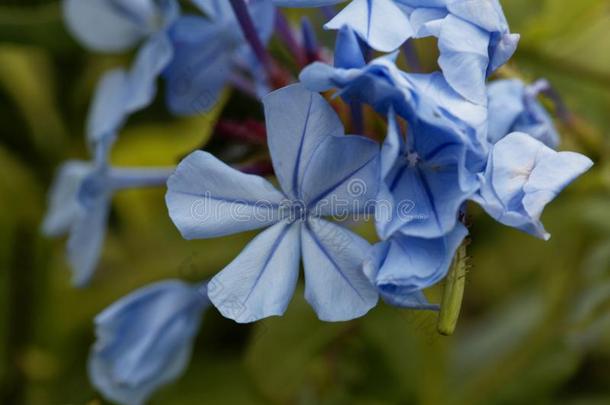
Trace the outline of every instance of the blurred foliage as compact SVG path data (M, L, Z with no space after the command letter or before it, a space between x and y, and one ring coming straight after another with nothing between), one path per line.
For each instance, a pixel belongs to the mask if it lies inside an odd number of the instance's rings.
M554 237L548 244L494 223L473 206L471 213L473 243L468 247L473 267L467 275L464 308L454 337L442 337L436 333L436 314L398 310L381 304L361 320L337 324L319 322L298 291L285 317L240 326L222 318L213 309L207 313L188 374L153 398L152 404L444 404L610 404L610 253L610 150L610 3L606 0L506 0L502 1L513 31L523 34L519 52L502 74L520 75L528 81L546 76L559 91L573 115L560 124L565 148L584 151L596 159L597 166L550 206L543 219ZM202 279L216 273L238 253L252 235L241 235L206 241L183 241L167 217L162 190L126 191L115 197L108 237L98 275L89 289L71 289L62 240L44 240L37 231L45 208L45 194L57 165L66 158L87 158L82 129L95 81L105 69L129 61L123 57L87 54L64 30L56 1L3 1L0 5L0 209L0 404L104 404L87 382L86 357L93 339L92 318L111 302L145 283L164 278ZM171 119L160 102L131 119L111 157L120 165L171 165L193 149L221 142L213 136L213 125L220 108L210 114L182 120ZM260 106L248 99L227 93L225 114L261 117ZM425 63L434 67L434 53L421 52Z

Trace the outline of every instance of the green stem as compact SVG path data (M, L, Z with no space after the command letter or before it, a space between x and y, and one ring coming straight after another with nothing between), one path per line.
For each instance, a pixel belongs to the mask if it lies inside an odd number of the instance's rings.
M439 316L437 326L437 330L441 335L449 336L453 334L456 328L462 304L465 282L467 266L466 261L466 245L464 242L458 249L448 274L445 280L444 288Z

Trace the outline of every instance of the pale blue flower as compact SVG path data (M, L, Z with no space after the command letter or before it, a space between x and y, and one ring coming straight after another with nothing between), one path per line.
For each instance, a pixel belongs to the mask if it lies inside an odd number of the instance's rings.
M205 13L206 17L192 16L183 16L172 27L169 34L175 50L175 56L165 72L166 84L166 98L168 106L173 113L180 115L189 115L208 110L215 105L221 91L230 81L233 74L240 71L251 76L260 89L259 93L266 93L266 78L260 65L244 36L228 0L198 0L194 3ZM263 44L268 42L273 32L275 16L275 9L270 0L249 0L248 6L253 22Z
M177 379L186 368L191 355L194 339L199 327L203 312L210 304L205 292L205 286L187 284L177 280L170 280L156 283L140 289L119 300L106 309L95 318L96 341L91 351L88 366L89 375L93 384L107 399L126 405L142 405L159 388Z
M377 234L385 240L397 232L407 236L432 239L441 238L456 228L460 209L465 202L478 190L479 185L476 175L466 168L467 148L463 138L457 133L444 132L428 133L421 133L414 129L409 132L406 138L401 134L394 112L390 111L388 118L388 133L381 151L381 180L376 209Z
M281 192L261 177L244 174L224 164L208 153L200 151L193 153L180 163L174 175L169 179L166 200L171 218L186 239L211 238L259 228L269 227L250 242L236 259L209 282L209 298L223 315L239 322L251 322L265 317L283 314L296 288L301 256L304 264L306 298L322 320L339 321L362 316L377 303L377 293L363 273L361 265L370 245L352 232L321 217L336 215L343 216L368 211L367 202L373 201L376 194L379 174L378 145L370 140L359 136L345 136L343 127L336 114L320 95L308 91L298 84L275 91L264 98L269 148Z
M496 143L490 153L486 171L480 175L481 189L477 195L473 197L493 218L502 223L524 231L543 239L549 239L550 235L545 230L540 220L543 210L565 187L590 168L593 163L589 158L574 152L557 152L527 134L515 132L506 136Z
M94 162L70 160L61 166L49 191L49 205L42 226L43 233L49 236L58 236L69 234L67 245L67 258L73 273L73 283L79 287L88 284L97 266L105 237L107 222L112 196L117 190L163 185L174 169L154 168L118 168L110 167L107 161L109 142L96 143Z
M105 76L98 88L97 94L104 93L109 94L103 99L113 98L113 102L106 105L100 119L112 125L122 122L131 114L149 105L157 92L156 85L157 78L170 62L173 56L173 46L166 30L178 19L180 12L177 1L171 0L63 0L63 7L66 24L77 40L90 50L101 52L116 52L125 51L139 46L134 62L129 70L119 69ZM100 133L94 131L89 133L90 140L100 141Z
M495 143L508 134L514 132L524 132L554 149L559 145L559 136L552 118L542 104L538 101L537 97L541 91L548 87L548 83L543 80L527 85L518 79L508 79L493 82L488 86L489 106L489 123L488 138L491 143Z

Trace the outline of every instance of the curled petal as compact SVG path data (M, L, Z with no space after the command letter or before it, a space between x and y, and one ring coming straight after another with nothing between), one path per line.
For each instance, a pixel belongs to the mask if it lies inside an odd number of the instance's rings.
M456 228L443 237L432 239L426 239L406 236L398 234L388 241L381 242L375 246L365 261L364 270L368 278L378 289L383 298L394 304L399 303L405 298L410 302L410 297L417 292L434 285L446 276L456 250L469 232L462 224L457 223Z
M490 34L480 28L465 21L450 15L445 20L441 30L438 44L441 54L439 58L439 64L449 84L460 94L470 101L485 106L487 99L485 85L489 60L488 50L490 41Z
M324 26L328 29L340 29L344 26L348 26L352 29L374 49L385 52L390 52L395 50L403 44L406 40L414 35L409 19L393 0L354 0L349 4L345 8Z
M209 304L204 289L175 280L170 280L157 283L138 290L121 299L109 307L95 318L97 340L91 351L88 368L91 379L96 388L100 390L106 398L127 405L139 405L144 403L156 389L176 379L185 369L189 360L194 338L199 326L203 311Z
M593 162L585 156L571 152L557 152L525 133L512 133L500 140L491 151L486 172L481 178L481 191L473 197L493 218L506 225L514 227L546 240L550 237L539 220L545 206L550 202L568 185L592 166Z

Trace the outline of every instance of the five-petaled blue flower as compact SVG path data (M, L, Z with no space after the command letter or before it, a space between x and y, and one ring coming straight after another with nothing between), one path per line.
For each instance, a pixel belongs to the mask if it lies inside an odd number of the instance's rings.
M198 330L203 312L209 307L209 301L205 293L205 285L190 285L177 280L168 280L144 287L122 298L106 309L95 318L96 334L97 340L91 351L88 366L90 378L94 386L108 399L126 405L142 405L156 389L178 378L186 368L191 355L194 338Z
M297 84L275 91L264 98L269 147L276 175L282 191L278 190L263 178L244 174L228 166L206 152L195 152L182 161L168 181L167 204L170 216L184 237L188 239L209 238L270 226L253 240L236 259L210 281L208 294L212 302L223 315L239 322L251 322L269 316L283 314L296 287L301 256L304 264L306 298L322 321L340 321L362 316L376 304L379 295L362 271L362 263L370 247L367 242L350 231L321 217L355 214L367 211L376 194L379 175L379 151L376 143L361 136L345 136L343 127L336 114L322 97Z
M458 135L444 132L426 134L410 132L405 139L401 134L394 112L391 108L388 118L388 133L382 148L380 189L376 202L376 222L378 235L385 240L375 245L364 263L364 269L371 282L376 286L384 300L392 305L413 308L434 309L423 296L422 290L439 282L446 274L456 250L468 233L466 229L458 220L458 215L465 201L477 191L479 186L476 176L466 169L465 162L467 149Z
M382 149L380 190L376 206L376 223L379 236L385 239L398 232L408 236L430 238L439 238L449 233L456 227L460 208L478 189L479 185L476 175L466 168L467 151L466 144L458 133L443 132L431 133L421 133L411 130L406 138L401 135L394 113L391 110L388 119L389 130Z

